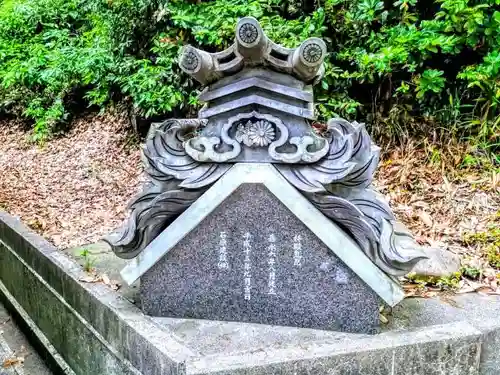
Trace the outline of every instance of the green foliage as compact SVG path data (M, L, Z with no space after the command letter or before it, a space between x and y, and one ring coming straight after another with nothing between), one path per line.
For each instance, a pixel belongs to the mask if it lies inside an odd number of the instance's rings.
M447 276L441 277L437 280L436 285L437 286L442 288L443 289L449 289L453 290L458 288L462 275L461 272L457 272Z
M474 267L466 266L468 267L462 267L461 270L462 275L463 275L471 279L478 279L482 274L482 270L478 268Z
M418 275L411 273L405 277L406 279L411 282L418 285L422 288L431 287L437 287L443 290L455 290L459 287L459 283L462 277L462 275L467 276L461 272L463 272L463 269L459 272L453 273L447 276L438 277L436 276L426 276Z
M430 91L434 93L439 93L443 90L445 83L445 78L442 77L444 73L443 71L439 71L432 69L428 69L423 72L421 76L420 76L415 79L417 85L416 89L417 93L416 97L420 99L424 97L425 93Z
M83 268L85 272L92 272L94 268L95 260L91 255L88 249L83 249L80 253L80 255L83 259L84 265L83 263Z
M488 247L487 256L488 261L490 265L496 268L500 269L500 245L497 241L496 245L494 244L493 244Z
M407 137L413 133L434 131L477 139L481 145L494 151L498 147L500 126L500 0L398 0L392 3L375 0L322 0L317 2L266 0L215 0L211 1L165 0L0 0L0 111L26 117L33 121L35 138L42 139L51 133L57 124L67 120L74 113L88 106L104 109L117 101L126 101L140 117L189 115L199 106L195 99L199 86L181 72L177 65L178 49L189 43L210 51L220 50L232 44L235 24L240 17L250 15L257 17L270 37L288 47L295 47L303 39L313 36L324 37L329 46L326 75L316 89L318 115L324 120L335 115L370 122L373 133Z

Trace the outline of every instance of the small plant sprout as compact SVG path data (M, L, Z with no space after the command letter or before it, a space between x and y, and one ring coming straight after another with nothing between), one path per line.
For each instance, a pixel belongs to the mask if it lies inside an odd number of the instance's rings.
M84 262L83 267L85 271L89 273L93 271L94 267L93 268L95 261L91 255L88 249L84 249L80 252L80 256L83 258Z

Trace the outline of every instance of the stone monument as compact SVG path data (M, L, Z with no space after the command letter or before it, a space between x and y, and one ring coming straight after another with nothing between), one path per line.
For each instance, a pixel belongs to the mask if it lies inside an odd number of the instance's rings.
M296 49L285 48L268 39L256 19L248 17L237 22L234 45L221 52L209 53L186 45L180 56L180 68L206 87L199 97L205 104L195 119L172 119L152 126L144 151L144 161L150 182L130 206L131 214L124 226L106 238L118 257L132 259L122 272L123 279L130 284L140 279L140 298L143 311L148 315L261 323L352 332L374 333L378 329L380 303L394 306L404 297L396 277L407 273L424 256L414 244L410 234L396 231L390 208L370 186L378 162L379 150L373 143L362 124L334 118L324 125L314 123L313 85L323 77L326 46L320 38L309 38Z

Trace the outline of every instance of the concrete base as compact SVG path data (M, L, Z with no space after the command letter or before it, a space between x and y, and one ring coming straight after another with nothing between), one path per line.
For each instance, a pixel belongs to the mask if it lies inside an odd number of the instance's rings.
M378 335L349 334L307 329L198 320L147 317L128 299L104 285L78 282L85 274L77 263L25 229L19 222L4 214L0 218L0 278L5 290L17 301L77 375L102 374L162 375L167 374L240 375L288 374L293 375L319 374L340 375L497 375L500 368L500 322L498 318L500 303L499 298L468 295L457 297L453 306L439 300L407 299L396 307L386 331ZM106 257L106 273L112 273L113 266ZM133 295L134 289L127 289L128 295Z
M11 316L7 311L5 307L0 302L0 375L57 375L62 374L71 375L71 372L60 371L61 367L54 368L54 373L50 370L48 365L44 361L47 357L44 350L39 350L38 345L32 346L33 341L29 341L32 337L30 332L28 332L28 338L22 331L27 327L19 327L16 323L20 320L15 316ZM9 359L17 358L19 357L23 359L22 363L15 364L11 366L6 367L2 365ZM26 323L23 320L22 324Z

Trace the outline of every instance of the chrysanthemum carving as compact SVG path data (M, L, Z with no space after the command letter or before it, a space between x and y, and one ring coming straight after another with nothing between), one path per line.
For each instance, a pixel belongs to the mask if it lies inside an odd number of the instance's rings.
M263 120L252 122L250 120L245 124L240 124L237 129L236 135L235 137L238 142L241 142L250 147L263 147L268 145L275 139L276 135L275 130L273 124L267 121Z

